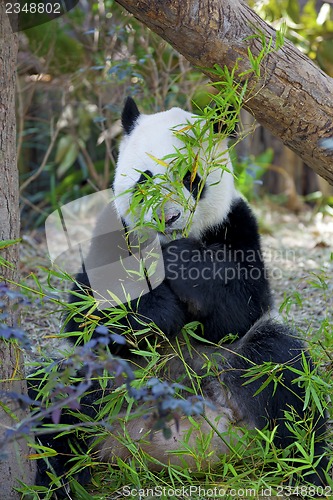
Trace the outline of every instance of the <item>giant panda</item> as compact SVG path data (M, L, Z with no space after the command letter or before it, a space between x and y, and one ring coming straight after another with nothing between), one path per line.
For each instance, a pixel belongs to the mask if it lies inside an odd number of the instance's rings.
M162 249L165 276L159 284L130 302L125 315L116 326L107 321L108 309L104 307L93 313L100 323L105 323L110 331L109 349L115 354L131 361L137 358L128 345L113 343L111 332L117 332L126 336L151 329L153 337L159 331L161 353L167 353L176 345L181 348L183 357L192 372L202 376L201 393L206 403L204 415L194 417L204 435L212 431L211 422L215 429L204 461L207 467L217 464L221 455L228 454L233 443L242 439L243 429L277 428L274 439L277 446L283 449L294 441L284 419L285 411L292 411L304 418L304 388L295 383L296 375L290 368L302 370L303 344L291 329L279 322L274 316L271 292L263 257L257 223L252 211L235 187L227 140L218 128L215 146L207 148L205 144L211 144L210 127L197 116L178 108L150 115L141 114L133 98L128 98L122 111L123 138L120 146L114 182L114 206L127 234L157 237ZM171 426L172 438L167 440L161 431L152 432L149 420L140 417L127 422L126 433L153 458L149 468L157 470L170 464L195 467L191 454L184 449L182 454L174 452L182 448L186 436L190 436L189 444L195 446L198 438L186 417ZM47 472L50 466L56 474L63 475L69 467L68 458L71 453L71 442L63 437L58 441L51 433L39 437L42 444L55 448L59 454L45 462L39 459L36 484L47 486L50 482ZM305 479L317 485L325 484L325 469L327 465L324 449L325 418L317 413L314 424L316 467ZM116 437L122 432L120 424L115 423L106 440L96 445L100 459L116 463L117 458L129 460L131 455ZM260 389L263 380L259 378L246 385L244 375L248 368L269 362L281 367L281 383L271 383ZM191 383L180 356L171 356L160 376L171 382L180 380L185 386ZM66 325L69 340L80 343L82 329L88 320L81 308L81 314L70 318ZM93 293L87 272L84 267L77 276L70 302L78 302L77 293ZM192 145L198 125L206 127L201 146L194 144L193 156L189 155L182 133ZM108 254L108 240L95 238L90 251L90 261L99 253ZM191 349L183 337L184 328L191 322L198 325L197 336L191 339ZM101 396L97 390L97 395L86 395L81 411L93 414L87 407ZM156 186L160 186L160 195L153 204L144 202ZM75 418L64 413L62 419L63 423L75 423ZM207 360L214 366L214 370L207 370ZM120 418L127 414L125 409L120 412ZM100 215L107 221L109 214Z

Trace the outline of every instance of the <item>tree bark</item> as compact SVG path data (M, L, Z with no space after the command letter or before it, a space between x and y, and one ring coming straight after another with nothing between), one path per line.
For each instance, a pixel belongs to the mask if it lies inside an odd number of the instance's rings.
M333 185L333 148L322 148L319 141L323 138L333 138L333 79L320 70L309 58L304 55L286 39L284 45L277 51L265 57L262 61L260 79L250 76L248 99L245 106L258 120L262 124L294 151L312 168ZM255 57L260 53L262 46L259 33L264 35L267 43L271 37L275 47L276 31L266 23L241 0L115 0L137 18L167 41L193 64L215 81L218 77L210 70L217 64L230 70L238 63L237 79L241 81L240 73L250 69L248 47Z
M5 3L1 1L0 6L0 232L1 240L17 239L19 235L19 197L18 174L16 159L16 131L15 108L15 83L17 48L17 36L12 33L11 27L5 11ZM32 485L34 474L33 463L28 460L29 450L25 439L21 439L7 445L5 449L0 449L0 499L18 499L22 496L13 489L19 486L18 479ZM0 390L7 392L26 393L26 388L21 350L15 345L0 340ZM25 416L25 412L18 408L18 402L8 403L10 402L1 400L13 414L13 419L6 409L0 404L0 441L2 441L4 432L12 427ZM0 281L7 280L17 281L18 275L18 245L13 245L1 250L1 257L12 263L13 267L0 267ZM5 311L10 315L7 322L12 327L17 319L15 309L11 309L12 305L9 301Z

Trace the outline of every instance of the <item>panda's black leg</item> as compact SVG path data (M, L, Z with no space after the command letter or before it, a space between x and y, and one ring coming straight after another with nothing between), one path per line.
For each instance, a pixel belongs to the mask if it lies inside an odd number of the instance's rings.
M60 487L53 486L52 489L55 493L57 499L62 499L71 498L70 493L70 486L65 478L69 468L68 461L71 451L68 446L67 456L62 456L52 457L46 460L42 459L37 459L37 468L35 480L35 485L44 487L50 489L50 485L51 481L48 475L48 471L60 479L62 486ZM85 485L89 483L91 479L90 469L86 468L76 475L76 479L81 485ZM52 448L58 451L59 453L64 452L64 445L61 450L57 450L57 446L53 445ZM44 498L47 494L39 493L39 498ZM46 446L47 442L40 439L41 444Z
M58 457L53 457L46 460L42 459L37 459L37 470L35 480L35 486L42 486L49 489L52 487L50 486L51 480L48 475L48 471L53 474L59 478L66 472L67 468L66 460L64 460ZM57 498L61 499L64 498L68 498L67 492L69 489L69 485L63 484L61 488L53 487L56 491ZM41 444L46 446L46 442L40 439ZM43 494L41 493L38 495L43 499Z
M73 449L79 448L81 456L85 456L88 452L90 441L90 435L86 439L83 431L75 430L72 428L82 424L82 419L71 411L66 407L62 408L59 424L63 425L56 431L51 430L50 425L54 424L52 417L52 401L48 409L48 413L43 416L35 432L35 438L36 442L46 448L50 448L56 452L56 455L45 458L41 458L37 460L37 467L35 481L35 485L55 489L57 498L70 498L67 493L70 489L68 479L68 474L73 465L70 459L74 456ZM102 393L98 382L93 382L86 393L84 393L80 399L80 407L77 411L82 413L85 417L89 417L90 422L95 420L97 410L93 403L101 398ZM44 380L39 380L38 375L39 369L35 375L32 373L28 379L28 394L31 399L37 399L40 390L44 383ZM84 467L81 471L75 474L75 478L83 485L88 483L90 479L90 471L89 467ZM62 486L58 487L55 485L51 486L52 481L48 473L52 474L61 482ZM85 373L84 368L76 373L77 380L81 380ZM59 374L61 376L61 365L58 366ZM67 432L63 431L67 428Z
M227 346L225 353L224 365L220 367L222 373L221 380L233 396L232 404L239 415L252 427L263 428L266 424L271 431L277 426L274 442L277 447L285 448L294 443L297 438L286 425L285 412L290 412L296 416L296 420L300 422L312 419L311 432L315 434L315 456L314 463L321 458L314 471L304 476L304 480L319 486L326 485L325 472L328 465L328 460L325 454L325 436L327 419L316 410L310 411L304 409L305 389L295 381L299 375L288 368L294 368L303 372L302 357L304 350L304 344L296 338L294 332L284 325L267 318L263 318L256 323L243 338ZM243 376L250 368L271 362L274 367L280 366L277 376L280 378L276 385L272 381L261 390L261 386L267 380L264 371L262 377L253 379L250 384L243 384L250 379ZM312 364L310 358L306 355L307 363Z

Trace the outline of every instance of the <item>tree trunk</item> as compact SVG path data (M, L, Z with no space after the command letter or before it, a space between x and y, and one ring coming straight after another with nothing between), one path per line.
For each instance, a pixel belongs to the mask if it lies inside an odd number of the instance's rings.
M333 148L322 149L317 141L323 138L333 138L333 80L319 69L309 58L304 55L286 39L283 47L263 59L260 78L250 77L248 97L246 108L268 129L301 157L303 161L333 185ZM275 47L276 31L258 16L241 0L115 0L137 18L167 41L193 64L198 67L214 81L218 78L209 70L216 64L222 67L227 66L230 71L237 63L238 71L236 76L250 68L248 47L256 57L263 47L258 33L264 34L267 43L271 37Z
M15 109L15 76L17 49L17 35L13 35L5 10L5 3L1 1L0 6L0 232L1 240L15 239L19 238L19 205L18 174L16 162L16 132ZM32 484L34 475L32 462L27 460L29 449L24 439L9 444L0 451L0 498L4 500L13 499L19 499L20 495L12 489L19 486L17 479ZM23 361L20 349L16 346L0 340L0 389L5 392L10 391L20 393L26 393L26 384L24 378ZM7 280L17 280L18 274L18 247L15 245L1 250L1 257L11 262L13 267L0 267L0 281ZM0 404L0 442L6 429L9 429L25 416L24 411L18 408L18 402L11 403L3 402L16 417L12 418ZM9 319L8 323L10 327L17 321L15 310L10 310L11 306L8 302Z

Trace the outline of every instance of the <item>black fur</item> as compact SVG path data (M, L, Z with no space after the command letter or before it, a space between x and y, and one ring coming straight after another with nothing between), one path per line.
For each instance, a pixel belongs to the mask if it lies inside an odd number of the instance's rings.
M144 322L148 326L153 323L168 337L171 338L177 334L186 323L186 308L177 298L170 288L167 282L164 282L148 294L144 295L137 300L132 301L128 313L124 319L119 321L119 326L113 328L114 332L119 334L128 332L129 330L138 331L145 328ZM66 332L72 332L83 331L80 327L80 322L85 323L85 316L79 317L71 317L66 326ZM83 272L76 277L77 282L86 290L87 294L91 293L89 281L87 274ZM119 355L124 355L124 349L127 353L127 347L115 345L111 342L110 348L113 353ZM108 311L106 310L105 314L101 311L95 311L94 315L100 317L101 323L107 320ZM74 303L78 301L75 296L71 295L70 299L70 303ZM83 343L81 338L73 337L74 343L77 339L77 344ZM74 290L82 292L82 288L74 287ZM89 310L82 311L82 315ZM96 336L94 332L93 337Z
M143 328L136 318L138 314L141 320L147 317L147 324L155 323L167 337L171 338L179 333L182 327L188 322L197 320L203 323L205 339L214 342L219 342L229 333L242 337L249 329L264 313L269 311L272 302L267 274L262 255L256 220L247 204L240 198L232 207L227 221L216 227L207 230L200 241L187 238L176 240L165 246L163 250L166 278L164 282L149 293L132 302L129 313L123 323L124 332L130 327L134 330ZM90 294L90 285L88 275L84 272L77 276L77 282ZM77 317L70 320L65 329L69 332L80 331ZM78 299L72 295L69 302L74 303ZM103 311L96 313L103 318ZM100 244L99 240L94 240L94 244ZM79 288L74 288L78 292L83 290Z
M202 180L198 174L195 175L194 179L192 179L192 172L188 171L185 175L183 179L183 183L185 187L192 195L195 200L198 200L199 196L199 192L200 194L200 199L203 199L206 193L206 186L199 186L202 181ZM201 192L200 190L201 187Z
M228 123L222 120L214 121L213 125L213 129L215 134L223 134L231 138L236 138L238 133L237 118L237 113L233 105L229 105L226 110L226 116L228 119ZM211 103L213 107L215 103ZM235 118L232 121L231 118Z
M140 115L140 112L135 102L131 97L127 97L124 107L121 119L123 128L125 132L127 135L131 133L135 126L136 122Z
M165 266L167 283L176 295L186 307L188 321L198 320L204 324L204 336L208 341L218 342L230 333L243 336L262 315L270 309L272 301L267 274L262 255L257 225L249 206L240 198L233 205L226 221L215 227L206 230L200 241L185 238L169 243L164 250Z
M153 177L153 173L149 170L147 170L141 174L138 180L135 185L134 190L141 184L145 183L146 182L148 178L152 178Z
M65 475L71 466L68 462L73 455L73 448L81 451L86 455L90 443L85 441L85 434L77 430L59 438L57 434L47 433L38 435L38 442L45 446L58 451L58 455L49 457L47 460L41 459L37 460L37 466L35 482L36 485L49 488L51 482L47 472L55 473L59 478L63 478L62 482L63 487L57 489L56 498L70 498L67 494L66 478ZM98 410L93 404L101 398L102 394L99 384L95 384L89 391L84 394L80 401L80 411L92 421L96 418ZM28 381L28 391L30 398L36 399L41 381L37 375L32 374ZM63 426L71 426L82 423L81 419L77 418L65 408L62 412L60 421ZM90 479L90 470L87 468L77 474L77 480L82 484L87 484ZM43 426L55 424L51 417L43 418ZM39 498L44 498L42 493ZM84 374L78 374L79 377Z
M302 362L303 342L296 338L295 333L284 325L265 317L257 322L247 333L244 337L228 346L222 345L221 350L223 354L222 359L219 350L212 346L206 354L211 360L216 356L219 373L219 381L214 377L203 380L202 390L205 396L215 398L219 390L219 382L222 382L232 396L230 403L242 425L261 429L267 425L271 431L277 426L274 442L279 448L285 448L295 442L295 437L286 426L285 411L292 412L299 416L300 421L307 417L313 417L313 432L316 434L314 456L323 457L313 473L306 476L306 481L318 485L325 485L326 481L324 473L328 465L328 459L325 450L326 419L317 412L311 416L311 411L303 411L305 394L304 388L294 383L298 376L289 367L303 372ZM243 384L249 379L244 377L245 371L256 365L261 365L270 361L275 366L280 364L280 371L276 374L282 378L275 387L272 382L260 391L261 386L266 381L266 376L253 381L248 385ZM306 355L307 361L313 370L310 358Z

